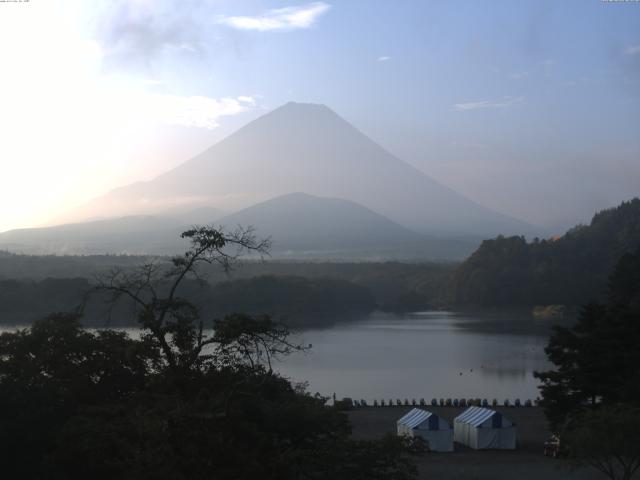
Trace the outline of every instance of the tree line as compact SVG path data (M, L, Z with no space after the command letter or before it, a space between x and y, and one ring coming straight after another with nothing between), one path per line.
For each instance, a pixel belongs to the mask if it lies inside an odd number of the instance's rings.
M493 307L530 307L536 305L562 304L572 306L578 306L591 301L602 299L608 277L619 258L626 253L634 251L640 244L640 199L636 198L614 208L597 213L588 226L577 226L561 237L527 242L524 237L500 237L484 241L478 249L454 271L446 287L446 302L455 305Z
M545 351L555 368L535 374L541 382L542 404L553 431L558 433L567 455L580 464L588 464L600 471L612 480L631 480L640 469L640 247L633 253L627 253L620 258L609 279L604 302L584 304L576 323L570 327L555 327Z
M191 301L207 315L218 316L238 311L250 313L266 313L286 319L291 326L300 327L332 321L332 316L360 316L373 310L376 306L375 300L368 289L348 281L333 279L307 279L300 277L261 276L248 279L221 282L213 285L191 279L184 281L180 287L180 293ZM46 279L39 281L0 280L0 324L17 325L28 323L53 311L73 311L82 307L84 324L90 326L135 326L135 320L131 318L125 305L110 307L107 313L104 295L94 295L87 299L86 294L95 285L86 278L72 279Z

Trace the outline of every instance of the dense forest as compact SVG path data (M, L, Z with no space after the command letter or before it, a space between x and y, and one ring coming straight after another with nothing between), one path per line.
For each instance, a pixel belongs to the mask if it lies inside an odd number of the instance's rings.
M59 279L48 278L40 281L10 280L0 280L0 324L17 325L27 323L42 318L51 312L62 311L73 311L80 307L84 294L90 287L88 280L83 278Z
M294 327L330 322L328 317L358 315L377 309L398 312L438 308L508 307L515 308L557 304L575 306L599 299L606 286L606 280L617 260L640 245L640 200L636 198L617 207L596 214L589 225L575 227L561 237L527 242L524 237L500 237L484 241L475 253L463 263L339 262L245 261L227 273L205 265L202 270L202 282L185 282L182 292L209 315L222 315L239 310L254 313L267 313L286 319ZM167 257L115 256L29 256L0 252L0 324L19 324L33 321L52 311L72 311L81 304L84 294L94 282L114 269L128 271L148 262L160 264L170 262ZM96 298L85 309L84 323L92 325L105 325L107 316ZM111 312L110 325L122 324L126 310Z
M212 310L219 314L226 314L240 311L256 314L265 313L269 314L292 315L304 314L319 315L336 313L355 314L372 311L376 306L373 297L368 289L348 281L324 278L313 280L290 276L281 277L271 276L260 276L254 278L223 282L212 287L209 299Z
M560 304L575 306L599 299L606 288L607 278L618 259L626 253L634 251L640 244L640 199L636 198L613 208L596 213L589 225L574 227L561 237L527 242L524 237L500 237L484 241L475 253L455 270L447 288L448 302L458 305L515 307L520 306Z
M232 280L251 278L259 276L296 276L310 279L325 278L333 278L352 282L370 289L379 304L394 304L404 297L416 294L426 302L437 303L441 286L457 264L453 263L420 262L414 263L392 262L324 262L292 261L272 260L267 258L263 261L245 260L230 272L222 272L214 268L203 268L203 275L210 284ZM119 255L59 256L52 255L42 256L16 254L0 251L0 279L41 280L49 278L84 278L91 279L109 272L113 268L131 268L148 261L167 262L169 257L154 257Z
M410 264L395 262L373 263L347 263L256 261L245 261L227 273L204 265L202 275L205 283L190 281L182 285L184 295L190 298L209 314L218 315L235 310L268 313L285 318L294 326L300 326L303 321L327 323L329 314L356 315L376 308L393 311L408 311L427 308L438 305L441 285L445 283L453 268L453 264L422 263ZM82 302L84 294L99 277L106 275L114 268L128 271L145 262L167 263L168 259L164 257L114 256L38 256L18 255L0 252L0 324L19 324L28 323L52 311L73 311ZM83 319L84 324L101 326L126 324L126 310L113 311L109 319L101 302L95 299L87 305Z
M292 327L330 324L337 313L342 317L366 314L376 308L375 300L368 289L348 281L328 278L310 279L291 276L260 276L247 279L229 281L212 284L191 280L183 282L179 293L198 307L202 314L214 317L240 311L257 314L271 314L286 321ZM84 278L68 279L48 279L38 281L0 280L0 324L24 324L42 318L52 311L75 311L81 308L83 312L83 324L91 326L128 326L136 323L129 314L129 306L125 303L114 308L108 307L105 296L97 292L91 293L94 285Z

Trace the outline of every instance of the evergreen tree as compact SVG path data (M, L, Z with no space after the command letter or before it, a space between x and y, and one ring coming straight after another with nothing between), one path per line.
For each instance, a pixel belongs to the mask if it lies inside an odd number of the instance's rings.
M542 404L552 425L558 427L590 405L627 403L637 405L640 399L640 248L636 253L623 255L610 278L607 305L590 304L583 308L576 324L572 328L556 327L545 351L556 369L535 374L541 381Z

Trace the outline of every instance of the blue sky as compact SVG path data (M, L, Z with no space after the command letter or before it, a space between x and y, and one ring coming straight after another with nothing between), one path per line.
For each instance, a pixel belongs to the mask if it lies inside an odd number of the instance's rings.
M0 80L0 99L10 106L0 113L0 124L14 141L0 148L8 188L1 193L0 230L51 221L68 209L121 184L151 177L181 162L265 111L291 100L326 104L402 159L480 203L540 225L563 226L587 220L595 209L611 206L640 192L640 2L566 1L434 1L344 0L328 2L115 0L90 2L34 0L27 4L0 4L0 59L9 75ZM25 149L24 132L28 128L30 137L43 139ZM33 171L45 172L34 180Z

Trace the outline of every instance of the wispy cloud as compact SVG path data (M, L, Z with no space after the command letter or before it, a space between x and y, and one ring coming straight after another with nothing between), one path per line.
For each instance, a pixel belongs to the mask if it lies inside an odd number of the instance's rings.
M315 2L300 6L293 6L270 10L263 14L258 16L219 16L216 22L241 30L270 31L279 31L308 28L314 25L318 18L330 9L330 5L324 2Z
M522 72L518 72L509 74L508 77L511 79L517 80L522 79L528 77L528 72L524 71Z
M389 56L381 56L377 58L378 63L379 62L386 62L390 60L392 58Z
M217 99L200 96L194 96L186 97L167 94L145 93L141 95L132 96L127 99L127 103L135 108L138 119L146 123L155 123L178 126L209 129L217 128L219 117L234 115L244 112L256 105L255 98L248 96L240 96L236 98L225 98Z
M102 50L103 66L109 68L121 68L142 67L145 71L156 58L181 52L201 53L206 46L205 37L207 30L204 25L202 8L198 6L200 2L189 1L188 6L169 0L139 1L121 0L110 0L106 2L93 2L102 5L90 11L88 24L93 25L94 35Z
M251 105L255 105L256 103L256 101L254 97L252 96L240 96L236 99L240 102L247 103L245 104Z
M493 101L487 100L478 101L474 102L458 103L453 105L453 110L458 111L465 111L481 109L494 108L504 108L519 104L524 101L524 97L503 97L502 99Z
M633 46L629 46L625 51L626 54L629 55L640 55L640 45L635 45Z

